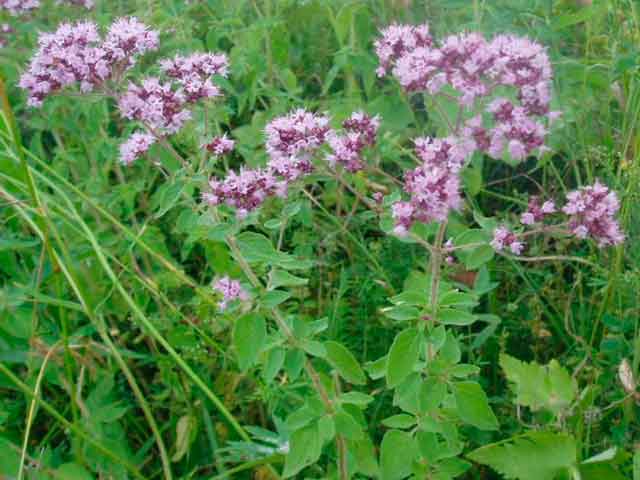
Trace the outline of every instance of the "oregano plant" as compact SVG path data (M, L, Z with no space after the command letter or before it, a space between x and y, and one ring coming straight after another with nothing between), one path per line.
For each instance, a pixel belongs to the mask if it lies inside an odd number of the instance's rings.
M474 31L437 38L426 25L391 24L367 46L377 55L376 83L397 87L421 120L411 142L399 143L385 127L385 117L364 104L334 116L313 98L304 98L265 121L253 140L258 147L246 156L223 121L225 90L234 88L234 64L224 52L167 52L157 31L132 16L115 20L104 34L94 22L63 23L52 33L40 33L37 51L18 82L34 110L61 93L108 99L116 112L120 132L119 167L130 182L127 170L143 164L159 173L158 195L154 197L155 217L160 218L177 205L186 206L175 227L185 233L182 250L203 239L213 242L206 259L221 266L196 281L197 307L216 316L227 344L215 347L232 351L232 362L224 367L252 383L264 425L239 425L202 380L195 385L220 411L235 438L219 448L228 478L236 478L234 466L268 465L268 478L379 478L385 480L419 479L490 478L487 467L504 478L530 480L624 478L617 466L627 458L614 448L585 459L576 434L588 395L572 374L555 359L544 365L502 353L498 362L509 391L508 399L495 397L495 378L488 378L477 353L502 320L487 310L487 294L500 287L487 266L491 262L510 262L525 270L533 262L574 261L554 251L554 242L590 242L603 249L623 244L625 236L617 220L619 201L616 193L599 180L557 196L531 195L516 212L484 212L473 199L484 186L481 171L488 162L513 166L535 157L541 163L555 154L546 140L562 119L561 106L554 101L553 68L546 46L527 38L509 34L487 36ZM376 270L387 297L380 313L388 323L385 354L362 362L363 337L355 336L347 342L332 333L326 311L338 316L337 308L318 309L307 301L326 285L313 279L322 262L299 241L297 249L288 241L313 214L326 216L332 224L323 235L351 235L349 221L360 211L373 235L392 237L406 254L418 251L419 263L400 281L389 280L365 245L351 251ZM173 464L185 458L197 433L191 410L177 421ZM185 129L194 132L199 146L195 154L172 140ZM324 200L338 191L351 199L350 210L337 203L335 216ZM390 166L384 157L392 148L401 161ZM180 367L190 378L199 377L186 363ZM153 337L167 352L172 346L158 335ZM277 398L270 393L280 389L288 392ZM500 420L512 414L508 427Z

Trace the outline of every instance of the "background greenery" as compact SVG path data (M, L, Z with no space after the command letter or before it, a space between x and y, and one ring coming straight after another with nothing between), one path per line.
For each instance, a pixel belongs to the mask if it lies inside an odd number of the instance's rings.
M163 475L153 433L164 438L176 477L271 478L268 461L279 469L279 454L257 455L229 425L215 402L220 402L238 424L279 431L272 419L283 419L298 405L307 386L292 370L274 385L255 372L241 372L231 343L232 317L219 315L208 284L215 275L241 276L219 234L204 224L185 197L199 194L190 183L168 182L144 160L127 169L118 164L118 145L128 132L113 103L98 97L66 95L48 100L41 110L30 110L15 83L34 49L37 32L53 30L60 21L88 15L80 9L51 6L24 21L9 19L17 32L0 54L0 70L6 86L0 157L0 474L16 475L26 425L31 425L27 448L28 476L48 478L123 477L139 470L146 479ZM542 161L532 159L515 167L493 161L477 164L465 180L472 204L487 217L521 210L529 194L557 195L599 178L619 193L622 203L620 219L628 238L623 248L600 250L593 244L561 240L552 246L559 253L581 258L582 262L552 261L525 265L496 257L479 273L497 285L483 300L482 310L496 317L481 331L473 330L474 349L463 352L468 362L481 366L486 389L501 425L501 434L477 432L475 446L516 433L535 418L523 418L513 405L498 361L500 353L545 364L554 358L579 380L582 415L561 426L576 435L583 459L616 445L632 452L638 439L637 406L620 385L616 370L625 357L636 375L640 365L638 201L640 162L639 2L630 0L560 1L535 0L217 1L102 1L89 15L105 27L116 17L130 13L162 32L161 51L146 57L136 70L145 71L160 57L199 50L225 50L232 68L224 102L209 111L209 128L226 130L239 142L230 166L264 163L262 128L269 119L301 105L341 118L360 107L383 118L376 160L398 176L408 164L401 151L424 129L425 106L407 98L393 81L377 81L372 43L379 28L392 22L429 23L436 36L467 30L522 33L548 46L555 67L555 104L564 114L549 143L556 153ZM282 234L283 250L318 262L305 284L294 289L297 313L308 319L328 318L324 340L340 340L365 364L386 354L398 328L381 311L411 273L426 266L424 251L381 233L376 221L337 183L327 182L312 192L324 208L313 208L310 199L301 196L287 219L277 204L262 217L284 219L271 230L274 239ZM391 414L391 398L382 388L366 412L372 438L378 446L384 433L379 421ZM204 123L200 117L172 139L178 152L196 151ZM465 478L499 478L487 468L476 467ZM22 139L12 138L8 126L12 108ZM640 479L640 467L627 462L625 473ZM458 280L469 283L479 272L459 271ZM304 475L323 479L321 467L310 467ZM174 159L157 149L162 162L175 170ZM42 400L36 410L30 406L34 390ZM530 246L538 254L550 248L543 243ZM153 416L159 431L152 432L146 417Z

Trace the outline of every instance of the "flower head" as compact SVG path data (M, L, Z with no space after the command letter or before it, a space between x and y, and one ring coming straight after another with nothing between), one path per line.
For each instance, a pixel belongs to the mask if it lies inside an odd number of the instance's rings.
M163 83L155 77L147 77L140 86L130 82L128 90L119 100L118 104L121 114L126 118L140 121L150 128L156 130L160 134L168 134L177 132L192 115L186 108L186 100L184 94L181 90L174 90L169 82Z
M216 76L228 77L228 59L226 55L222 54L200 53L196 53L186 57L178 55L172 59L166 59L161 62L161 69L171 78L177 81L183 87L188 103L194 103L201 99L218 97L222 95L220 88L213 84L213 77Z
M542 202L538 197L534 197L529 200L527 211L521 215L521 223L525 225L531 225L542 221L546 215L556 213L556 207L554 201L546 201Z
M579 238L593 237L600 247L621 244L624 240L624 236L615 217L619 209L619 202L615 192L610 191L608 187L597 181L594 185L583 187L567 194L567 202L561 210L569 216L569 229Z
M355 172L362 169L364 166L362 159L362 152L365 148L374 144L375 142L380 122L379 116L371 117L362 112L354 112L351 117L343 122L343 127L347 133L343 134L338 134L332 131L327 136L327 141L332 151L327 157L329 164L333 166L337 163L342 164L349 172Z
M420 47L430 47L432 44L432 39L429 32L429 26L425 24L417 26L393 24L381 31L381 37L375 43L375 50L380 62L380 66L377 71L379 77L384 76L389 68L394 64L396 60L408 52Z
M495 228L493 240L489 243L496 251L501 252L508 248L514 255L520 255L524 248L525 244L518 240L518 236L503 226Z
M135 160L148 151L149 148L156 142L156 138L152 135L144 133L136 132L125 142L120 147L120 161L125 165L131 165Z
M213 155L217 157L225 155L233 151L235 145L235 141L231 139L227 138L226 133L222 136L214 137L210 142L203 145L203 147Z
M7 10L11 15L16 16L24 14L32 11L40 7L40 0L0 0L0 10Z
M218 304L220 310L223 311L228 307L229 303L235 300L247 301L249 297L248 293L243 288L238 280L232 280L229 276L225 276L220 278L213 283L213 289L222 295L222 299Z

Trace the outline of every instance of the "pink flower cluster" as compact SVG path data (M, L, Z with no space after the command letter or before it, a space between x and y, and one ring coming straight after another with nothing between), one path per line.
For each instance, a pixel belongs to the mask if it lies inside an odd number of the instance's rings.
M409 52L413 51L417 48L426 47L431 47L433 42L429 30L429 26L425 24L417 26L393 24L382 31L382 37L375 42L375 47L376 53L380 61L380 65L377 70L377 74L381 77L385 75L388 69L394 65L397 60Z
M213 283L213 289L222 295L222 299L218 304L220 310L223 311L228 307L229 303L235 300L246 301L249 299L249 295L242 287L239 281L230 279L228 276L224 276Z
M609 190L609 188L597 181L594 185L583 187L567 194L567 203L561 210L569 216L569 229L579 238L593 237L600 247L621 244L624 240L624 236L615 217L619 209L619 203L616 193Z
M160 61L160 68L170 80L165 82L155 77L146 77L139 86L131 81L126 92L119 98L118 105L123 117L140 122L155 135L160 136L170 135L179 131L191 117L190 106L203 99L222 96L220 89L212 83L214 75L228 76L228 60L225 54L195 53L187 57L178 56ZM227 149L232 141L225 138L223 143ZM129 163L122 158L123 163Z
M319 115L300 108L288 114L274 119L265 127L266 139L266 148L269 158L268 166L271 171L289 181L293 181L312 171L311 155L324 144L330 131L329 117L325 115Z
M20 87L27 90L29 94L28 104L35 107L41 106L45 97L78 82L83 93L90 91L134 65L137 57L146 52L158 48L158 34L141 23L135 17L119 19L111 25L106 37L102 42L95 23L89 22L81 22L74 24L63 23L54 33L41 34L39 40L39 48L28 69L22 76L19 83Z
M428 35L428 28L424 26L417 27L393 25L382 31L382 38L375 43L380 63L379 74L384 75L389 68L406 91L425 91L432 95L442 93L445 85L458 92L456 99L462 108L480 108L492 115L492 127L483 127L483 116L479 115L467 123L462 133L475 140L477 149L495 158L502 158L507 151L515 160L522 160L537 149L542 151L547 130L544 120L550 123L559 115L550 111L552 69L547 53L544 47L528 39L509 35L500 35L489 41L476 32L449 36L437 46ZM491 98L497 89L514 88L518 104L500 97L482 108L478 101ZM416 34L417 29L424 32L422 36Z
M410 196L410 201L400 201L393 204L392 213L395 223L394 232L400 236L406 235L413 224L417 221L426 223L445 220L450 210L459 208L461 204L460 185L459 173L467 159L473 151L474 144L466 139L458 139L454 137L448 137L443 139L419 138L415 140L416 153L423 163L415 169L405 173L404 189Z
M56 3L60 5L61 4L67 3L75 6L79 6L83 7L87 9L92 9L95 5L95 4L94 0L57 0Z
M146 153L152 145L156 142L156 138L152 135L144 133L136 132L126 141L120 146L120 162L127 166L134 162L137 158Z
M514 255L520 255L524 248L525 244L518 240L518 236L503 226L495 228L493 240L490 243L495 250L499 252L503 251L508 248Z
M332 131L327 136L327 141L332 151L327 157L327 160L332 167L337 163L343 165L345 169L351 172L355 172L364 169L364 164L362 158L362 153L365 148L375 144L377 133L380 123L379 116L371 117L362 112L354 112L351 117L344 121L342 125L345 131L345 134L338 134Z
M520 220L523 225L532 225L536 223L542 222L546 215L556 213L556 207L554 201L545 201L541 203L541 200L537 197L532 197L529 201L527 211L521 215Z
M232 171L221 181L214 178L210 179L209 184L211 191L203 194L203 199L212 205L225 204L236 209L237 218L243 218L258 207L269 197L274 196L285 197L287 192L287 182L280 180L267 168L258 168L256 169L241 169L238 174Z
M334 163L342 163L349 169L353 170L363 167L359 156L364 148L374 143L380 122L378 117L371 117L361 112L355 112L343 124L345 135L339 135L330 128L328 115L319 115L300 108L288 114L274 119L265 127L266 148L269 158L266 168L250 169L242 169L239 174L231 172L224 180L210 179L211 192L202 197L212 205L226 204L236 209L236 214L242 218L258 207L269 197L274 196L285 197L290 183L310 173L313 169L313 154L326 143L333 148L333 153L327 156L328 161ZM221 145L216 143L212 148Z
M218 76L227 77L229 64L227 56L223 54L197 53L186 57L178 55L172 59L166 59L160 62L161 68L167 76L177 81L183 89L188 103L194 103L202 99L211 98L221 96L221 91L212 81L212 76Z
M235 145L235 141L231 139L227 138L226 133L222 136L214 137L210 142L203 145L202 147L204 148L216 157L225 155L233 151Z
M27 13L40 7L40 0L0 0L0 10L7 10L11 15L16 16Z
M160 135L172 134L178 131L191 116L191 112L186 107L186 97L181 90L175 90L170 82L161 82L157 77L147 77L140 86L130 82L127 92L120 97L118 104L122 116L128 119L140 121L148 128Z

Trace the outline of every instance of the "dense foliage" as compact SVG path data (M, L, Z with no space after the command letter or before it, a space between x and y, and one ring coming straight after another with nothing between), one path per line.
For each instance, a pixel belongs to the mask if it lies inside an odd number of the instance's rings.
M633 1L459 0L300 0L108 1L0 0L0 289L0 475L10 478L310 478L592 480L640 479L637 376L640 365L638 202L640 4Z

